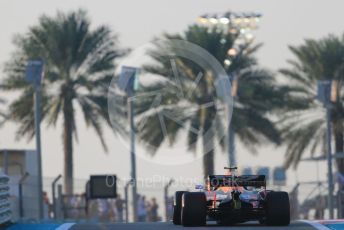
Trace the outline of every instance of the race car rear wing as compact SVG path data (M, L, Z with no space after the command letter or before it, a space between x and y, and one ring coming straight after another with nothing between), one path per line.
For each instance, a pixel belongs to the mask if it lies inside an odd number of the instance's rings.
M209 181L210 187L214 188L223 187L227 187L238 186L242 187L246 186L257 187L266 187L266 180L265 175L248 175L234 176L234 177L227 175L210 175L209 177Z

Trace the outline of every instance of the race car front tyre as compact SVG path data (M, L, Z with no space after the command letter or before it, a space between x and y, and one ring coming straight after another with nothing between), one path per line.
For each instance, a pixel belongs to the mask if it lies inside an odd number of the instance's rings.
M177 225L181 225L181 217L182 199L182 195L187 192L185 191L179 191L175 192L174 200L173 211L173 224Z
M189 192L183 194L182 199L182 201L181 222L183 226L202 226L206 225L206 197L204 193L202 192Z
M284 192L269 192L266 197L266 217L265 222L267 225L274 226L285 226L290 224L290 206L288 193Z

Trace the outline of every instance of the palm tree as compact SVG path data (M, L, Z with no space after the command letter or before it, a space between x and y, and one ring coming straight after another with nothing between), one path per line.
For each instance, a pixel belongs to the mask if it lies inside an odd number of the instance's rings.
M326 133L324 109L321 103L315 99L317 91L317 82L320 80L337 80L337 102L333 104L331 122L333 127L333 131L336 153L343 152L344 143L343 142L344 133L343 124L344 113L342 87L344 76L344 36L340 37L330 35L320 40L309 39L305 40L303 45L295 46L290 46L289 48L296 60L288 60L289 68L284 68L279 71L288 79L291 91L289 92L290 96L290 101L297 106L287 107L288 111L284 115L282 122L283 132L283 136L287 143L286 162L287 166L294 165L295 168L305 152L310 152L312 155L320 152L324 155L326 147L325 138ZM344 159L336 159L337 165L339 171L344 173Z
M143 100L137 111L141 119L137 126L141 127L142 120L146 124L139 133L140 137L153 154L166 140L172 145L176 142L178 135L187 126L188 141L189 150L196 150L197 142L202 140L203 156L203 166L204 176L214 173L214 160L215 142L217 138L222 148L224 141L222 137L226 134L222 119L215 115L220 111L218 106L205 106L218 97L215 88L215 83L218 78L210 69L205 69L203 78L199 78L200 67L191 61L176 56L174 64L169 59L169 52L166 48L171 46L172 39L181 39L195 44L205 49L217 59L222 64L227 57L227 51L233 47L236 36L225 32L196 25L192 25L183 33L179 35L163 35L164 44L160 43L149 53L156 63L144 66L146 72L160 76L161 81L157 81L142 89L142 91L155 91L164 87L158 109L165 114L170 114L179 120L181 124L177 124L173 119L165 119L166 133L160 128L159 117L156 113L151 113L152 108L150 100ZM281 104L283 94L276 84L273 75L269 72L259 67L253 55L260 45L251 48L246 47L240 56L232 61L231 65L224 67L228 75L235 73L240 80L240 86L238 90L238 95L235 101L232 122L234 130L246 147L255 152L258 145L267 141L277 144L281 142L278 131L269 117L273 108L278 108ZM175 84L172 64L178 67L181 87ZM194 92L186 97L179 97L177 92ZM198 77L199 82L195 88L193 83Z
M82 111L86 125L92 127L98 136L104 149L108 150L103 135L103 121L109 122L107 110L107 87L112 79L115 65L114 61L117 57L121 56L123 52L117 48L117 40L108 27L102 26L91 29L90 22L85 11L80 10L66 14L59 12L56 17L42 16L39 20L38 25L31 27L26 34L17 36L15 41L16 51L13 57L6 65L5 71L7 75L2 84L2 89L21 92L20 96L9 105L9 115L12 120L20 124L17 134L18 138L26 135L30 138L34 136L33 101L33 88L24 80L24 71L27 60L31 58L42 58L45 63L45 74L42 86L42 120L50 126L56 126L58 120L62 117L63 125L64 179L65 193L73 194L73 139L77 140L77 131L76 122L78 108Z

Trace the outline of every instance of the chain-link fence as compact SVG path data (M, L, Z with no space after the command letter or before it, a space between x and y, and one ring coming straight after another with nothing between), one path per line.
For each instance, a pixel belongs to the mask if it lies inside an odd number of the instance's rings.
M49 218L78 221L105 222L121 222L132 221L133 212L131 208L132 200L130 185L125 192L125 187L129 180L130 179L117 179L117 199L87 199L86 190L87 179L74 179L74 195L65 195L63 192L63 185L61 180L56 184L54 193L52 192L53 188L52 185L55 178L44 178L44 189L47 193L49 205ZM172 193L166 193L165 182L155 178L155 181L150 182L145 180L137 180L137 189L139 197L144 198L144 219L147 221L155 221L166 220L166 216L167 216L171 216L172 208ZM53 199L53 195L55 192L55 199ZM166 211L170 213L167 215Z
M296 184L290 192L291 209L292 219L329 219L328 200L328 191L327 182L323 181L316 181L314 182L301 182ZM344 206L344 193L339 187L336 192L333 196L334 218L343 218L343 212L342 210Z
M90 200L86 199L86 189L87 179L74 179L74 194L70 195L65 195L63 191L63 179L58 180L53 189L53 183L56 178L44 178L43 183L44 197L40 198L37 197L38 191L37 177L28 175L26 178L22 176L12 176L10 182L11 207L14 221L36 221L38 218L38 207L39 199L43 199L44 205L44 220L54 219L58 221L70 220L74 221L109 222L118 222L133 221L133 216L131 187L128 183L129 179L122 178L117 180L117 199L98 199ZM194 190L195 184L204 184L203 178L174 178L174 180L160 176L154 176L150 178L137 179L137 190L140 198L141 206L141 213L146 221L171 220L173 209L172 210L174 192L180 190ZM291 209L291 215L292 219L323 219L328 217L327 202L328 191L326 182L306 182L299 183L294 186L269 186L268 188L274 190L281 190L289 192ZM342 210L344 206L344 192L338 192L335 198L335 217L342 217L344 212ZM142 204L142 197L146 197L145 198Z

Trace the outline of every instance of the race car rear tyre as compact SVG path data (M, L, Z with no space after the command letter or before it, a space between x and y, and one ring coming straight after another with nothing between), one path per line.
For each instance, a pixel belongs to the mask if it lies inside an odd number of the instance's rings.
M285 226L290 224L290 206L288 193L284 192L271 192L267 194L266 201L266 217L265 222L267 225L274 226Z
M182 195L187 192L185 191L179 191L175 192L174 200L173 211L173 224L177 225L181 225L181 217L182 199Z
M206 197L204 193L202 192L189 192L183 194L182 199L182 201L181 222L183 226L202 226L206 225Z

